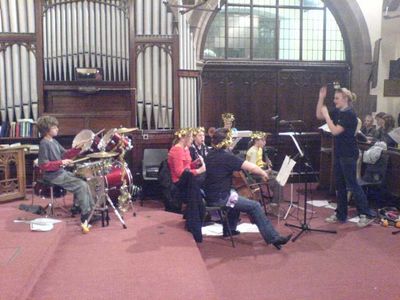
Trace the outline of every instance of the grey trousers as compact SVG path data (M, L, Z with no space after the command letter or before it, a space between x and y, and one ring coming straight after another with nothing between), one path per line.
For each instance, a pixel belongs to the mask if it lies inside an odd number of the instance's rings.
M74 204L79 206L81 209L81 214L84 215L90 213L94 205L94 202L92 196L91 191L87 182L77 177L70 172L63 172L63 173L54 178L45 178L50 182L61 187L70 192L74 194Z

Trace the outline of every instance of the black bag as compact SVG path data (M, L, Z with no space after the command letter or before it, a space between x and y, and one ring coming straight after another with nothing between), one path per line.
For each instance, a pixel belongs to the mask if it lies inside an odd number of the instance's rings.
M162 189L162 194L164 198L165 211L176 212L181 212L181 207L182 203L176 199L176 188L172 182L171 173L169 168L167 158L161 162L159 169L158 176L158 181Z
M41 215L45 215L46 213L46 211L42 206L38 205L34 205L20 204L19 207L20 210L22 210L36 214Z

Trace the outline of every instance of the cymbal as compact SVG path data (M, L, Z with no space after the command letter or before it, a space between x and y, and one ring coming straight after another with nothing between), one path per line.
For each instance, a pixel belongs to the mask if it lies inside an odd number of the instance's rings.
M121 134L129 133L135 131L139 129L137 128L127 128L123 127L121 128L117 128L117 132Z
M92 158L109 158L114 157L118 155L118 153L112 152L95 152L97 153L92 153L87 155L87 157Z

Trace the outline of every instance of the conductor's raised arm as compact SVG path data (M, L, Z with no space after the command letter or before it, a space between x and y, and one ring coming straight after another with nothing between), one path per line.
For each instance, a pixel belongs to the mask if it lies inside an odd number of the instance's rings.
M316 115L317 119L322 120L324 120L324 117L322 113L321 108L323 107L325 98L326 98L327 92L327 87L325 86L323 86L320 88L318 102L316 108Z

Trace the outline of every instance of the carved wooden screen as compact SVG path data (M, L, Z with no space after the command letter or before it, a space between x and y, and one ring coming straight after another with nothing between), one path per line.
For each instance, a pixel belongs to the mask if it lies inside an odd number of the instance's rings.
M342 64L335 67L315 67L305 66L301 68L268 66L237 66L233 65L209 65L203 70L202 77L203 84L201 104L201 124L207 127L213 126L217 127L221 126L221 113L229 111L235 114L235 124L238 129L247 130L260 130L272 132L275 130L275 123L272 117L278 115L283 120L303 120L305 125L298 129L306 131L315 131L320 124L315 117L315 107L319 89L323 83L339 80L345 86L349 85L350 72L347 64ZM332 105L331 98L326 103Z

